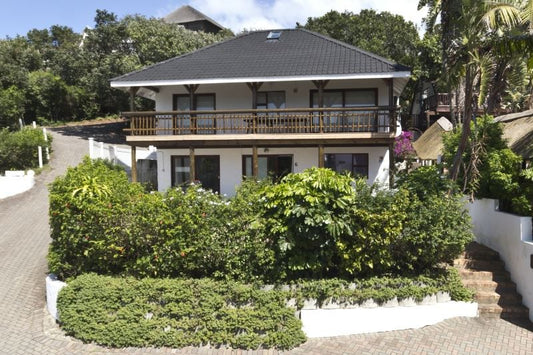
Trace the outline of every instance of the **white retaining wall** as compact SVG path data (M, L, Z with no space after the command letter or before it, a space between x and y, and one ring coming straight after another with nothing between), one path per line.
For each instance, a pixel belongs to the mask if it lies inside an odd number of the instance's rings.
M4 176L0 176L0 199L6 198L12 196L22 193L30 189L34 186L35 180L34 178L35 174L33 170L29 170L26 174L24 171L6 171Z
M49 274L46 278L46 303L48 312L57 320L59 320L57 309L57 300L59 292L62 288L66 286L66 283L58 280L54 274Z
M309 310L303 309L300 314L303 325L303 330L309 338L347 335L376 332L418 328L434 324L453 317L477 317L478 303L448 301L446 302L421 305L371 308L361 307L350 309L321 309Z
M498 201L491 199L482 199L467 204L472 219L473 227L473 231L477 241L499 252L501 258L505 263L505 267L511 274L512 279L517 285L517 289L523 298L523 304L529 308L529 317L533 322L533 256L532 217L525 217L497 211Z
M89 155L91 159L96 159L100 158L109 160L116 164L121 165L128 169L131 169L131 148L128 146L123 146L111 145L96 141L92 138L89 138ZM157 158L156 153L157 149L151 146L148 148L136 147L136 159L143 159L156 160Z

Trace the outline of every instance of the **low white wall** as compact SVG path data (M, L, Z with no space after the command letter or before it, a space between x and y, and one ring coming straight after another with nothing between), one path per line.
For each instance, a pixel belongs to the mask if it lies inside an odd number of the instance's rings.
M511 274L511 278L517 285L517 289L523 298L523 304L529 308L529 317L533 322L533 269L531 263L533 252L532 221L532 217L524 217L497 211L497 201L490 199L482 199L467 204L472 219L473 227L473 231L477 241L499 252L501 258L505 263L505 267Z
M58 280L54 274L51 274L46 277L46 299L47 309L50 314L57 320L59 320L58 316L57 307L57 302L58 294L61 289L66 286L66 283Z
M321 337L326 337L397 330L419 328L437 323L453 317L477 317L478 303L473 303L449 301L447 302L424 305L389 307L342 309L329 309L301 310L301 318L304 331L308 338Z
M109 160L116 164L124 166L127 170L131 168L131 147L127 146L123 146L111 145L95 141L91 138L89 138L89 155L91 159L96 159L100 158ZM156 160L157 158L156 151L158 150L154 147L150 146L149 148L137 147L136 150L136 156L137 160L142 159Z
M35 174L33 170L29 170L26 174L24 171L6 171L4 176L0 176L0 199L6 198L12 196L22 193L30 189L34 186L35 180L34 178Z

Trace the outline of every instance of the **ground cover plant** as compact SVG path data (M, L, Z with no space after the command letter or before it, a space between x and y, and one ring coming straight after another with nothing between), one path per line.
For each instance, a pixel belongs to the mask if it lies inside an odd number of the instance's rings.
M301 322L294 313L308 300L320 305L333 302L342 306L358 304L370 299L380 304L395 298L399 300L413 298L419 301L438 292L447 292L455 300L472 300L472 294L463 288L456 269L444 270L427 271L424 275L408 277L376 277L350 282L340 279L303 281L298 280L289 285L263 287L231 281L217 281L210 279L186 279L122 278L92 274L85 274L71 280L59 295L58 306L62 327L67 333L85 342L93 342L103 345L117 347L134 346L138 347L151 346L181 347L189 345L256 349L267 348L290 349L304 342L306 338L301 329Z

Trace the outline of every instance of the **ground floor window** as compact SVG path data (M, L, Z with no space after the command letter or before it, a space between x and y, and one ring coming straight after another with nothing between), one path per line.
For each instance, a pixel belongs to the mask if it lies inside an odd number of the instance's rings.
M368 178L368 161L369 161L367 153L363 153L347 154L342 153L340 154L325 154L325 167L333 170L340 173L347 171L351 173L354 176L356 176Z
M258 158L258 178L263 179L269 177L276 181L279 180L286 175L292 172L293 160L293 155L260 155ZM253 177L252 159L252 155L243 155L243 176L249 177Z
M195 170L196 180L200 182L204 188L213 190L215 192L220 192L220 156L205 156L199 155L195 157ZM172 186L179 186L190 181L190 156L171 156L171 162Z

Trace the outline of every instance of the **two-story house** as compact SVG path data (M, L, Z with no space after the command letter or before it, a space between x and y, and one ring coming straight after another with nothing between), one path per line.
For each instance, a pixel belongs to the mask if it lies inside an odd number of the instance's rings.
M132 166L136 162L135 147L157 146L158 189L162 190L191 181L199 181L206 187L230 196L246 175L261 178L271 176L275 178L315 166L350 172L367 178L369 182L389 183L394 138L397 133L397 101L410 76L409 68L331 38L302 29L251 32L113 79L110 86L129 91L132 96L141 95L155 100L155 112L133 112L122 113L130 122L126 143L132 146ZM134 167L131 179L136 179Z

